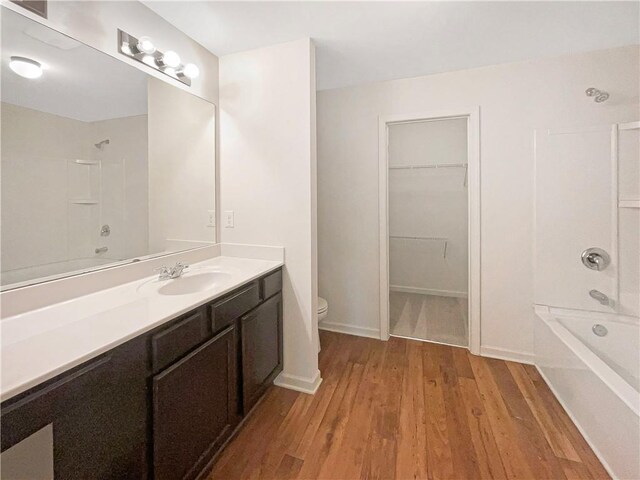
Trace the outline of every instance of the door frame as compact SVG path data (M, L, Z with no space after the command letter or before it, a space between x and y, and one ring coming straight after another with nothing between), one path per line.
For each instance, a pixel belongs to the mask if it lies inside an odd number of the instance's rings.
M480 107L458 108L437 111L379 116L379 247L380 269L380 340L389 340L389 264L388 225L388 146L389 126L396 124L449 119L454 118L467 118L468 170L468 284L469 351L474 354L480 354L481 311L481 249L480 236L481 232L480 185Z

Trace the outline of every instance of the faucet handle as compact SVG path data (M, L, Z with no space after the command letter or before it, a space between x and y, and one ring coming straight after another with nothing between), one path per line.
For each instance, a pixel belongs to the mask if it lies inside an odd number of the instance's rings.
M180 275L183 271L189 267L189 265L185 264L182 262L177 262L175 266L173 268L174 274L176 274Z
M159 273L159 279L164 279L169 278L170 274L170 269L165 265L161 265L163 266L154 269L154 271L160 272Z

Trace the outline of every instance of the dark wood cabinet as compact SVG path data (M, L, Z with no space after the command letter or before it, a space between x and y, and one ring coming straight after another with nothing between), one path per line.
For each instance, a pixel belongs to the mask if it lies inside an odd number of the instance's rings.
M8 449L48 424L53 424L53 437L54 477L62 479L147 479L148 460L147 455L147 400L145 345L144 339L140 338L132 341L67 373L10 400L3 403L1 414L2 450Z
M241 326L243 411L247 412L252 408L274 378L282 370L282 295L278 293L241 318Z
M167 480L193 478L204 468L215 451L231 433L236 413L236 328L232 325L185 357L153 378L153 446L154 472L156 480Z
M0 411L2 452L48 425L53 424L53 466L55 479L154 479L163 480L200 478L211 466L214 459L282 368L282 274L279 270L239 287L223 297L201 306L108 352L2 403Z

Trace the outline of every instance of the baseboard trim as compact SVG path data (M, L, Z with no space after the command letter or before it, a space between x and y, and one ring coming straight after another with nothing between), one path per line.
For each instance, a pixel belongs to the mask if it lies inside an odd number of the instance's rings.
M321 372L317 370L313 378L307 378L281 372L274 381L274 385L296 391L314 395L322 382Z
M406 293L413 293L418 294L439 296L461 298L468 298L467 292L445 290L431 289L416 287L393 285L390 286L390 291Z
M318 326L320 330L325 330L340 333L364 337L371 338L380 339L380 330L375 328L357 326L353 325L331 322L321 321Z
M505 349L493 347L481 346L480 351L481 356L527 364L534 365L534 354L521 352Z

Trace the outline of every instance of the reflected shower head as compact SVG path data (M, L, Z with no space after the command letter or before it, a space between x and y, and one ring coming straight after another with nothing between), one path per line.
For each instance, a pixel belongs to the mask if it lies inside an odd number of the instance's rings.
M104 148L104 145L108 145L110 143L110 139L106 139L94 144L95 147L101 150Z
M596 88L592 87L589 87L585 92L588 97L594 97L594 101L597 103L602 103L609 99L609 93L605 91L602 91Z

